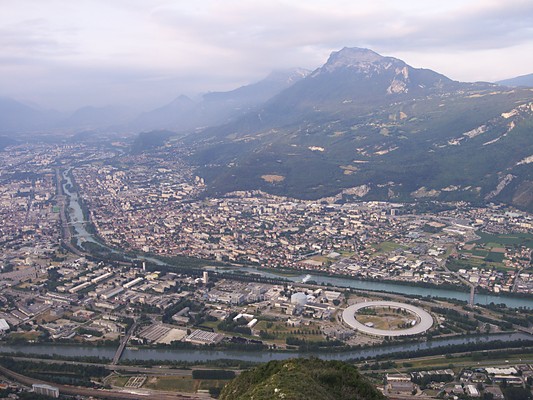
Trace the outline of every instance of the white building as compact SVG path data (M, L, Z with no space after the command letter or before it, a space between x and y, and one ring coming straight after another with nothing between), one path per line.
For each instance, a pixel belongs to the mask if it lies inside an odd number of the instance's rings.
M0 334L4 334L6 332L11 328L5 319L0 319Z
M55 398L59 398L59 389L56 387L51 386L46 384L33 384L32 386L33 392L37 393L38 394L44 395Z

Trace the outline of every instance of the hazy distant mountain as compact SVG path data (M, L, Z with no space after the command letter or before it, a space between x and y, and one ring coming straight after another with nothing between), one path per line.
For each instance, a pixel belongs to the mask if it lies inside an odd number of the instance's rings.
M69 116L58 123L59 127L67 129L84 130L102 129L125 124L135 117L135 112L125 107L113 106L98 107L86 106L75 111Z
M527 74L529 75L525 75L507 79L497 82L498 84L513 87L523 86L528 87L533 87L533 74Z
M130 150L134 154L138 154L164 145L167 140L172 137L176 135L176 133L171 131L161 130L154 130L156 131L143 132L139 133L132 144Z
M242 108L249 109L259 104L263 103L274 96L307 76L310 71L298 68L298 69L275 71L270 74L264 79L256 83L241 87L228 92L212 92L203 96L203 100L207 103L215 103L224 104L229 108L238 110Z
M163 106L142 114L132 122L129 125L134 129L138 131L161 129L169 129L179 131L189 130L195 126L191 124L191 120L196 118L194 116L196 104L191 99L183 95L177 98L170 103Z
M59 113L51 111L46 111L38 109L9 98L4 97L0 97L0 133L5 134L14 134L31 131L43 131L49 129L60 117Z
M306 76L308 71L301 69L274 72L261 81L226 92L212 92L204 95L201 101L195 102L185 96L180 96L172 102L164 106L142 115L130 125L138 130L168 129L178 132L184 132L209 126L220 125L239 117L259 106L280 92Z
M16 143L14 139L4 136L0 136L0 151L4 149L6 147L10 145L12 145Z
M507 88L489 83L460 83L430 70L414 68L395 58L383 57L368 49L346 48L332 54L325 64L301 80L272 98L261 107L227 124L189 136L183 141L195 149L192 160L199 165L212 194L241 189L256 189L303 198L316 198L340 194L347 198L404 200L423 199L485 201L506 201L525 208L533 208L533 143L530 132L533 125L533 93L529 90L516 89L510 93Z
M307 75L308 71L301 69L274 72L261 81L226 92L212 92L204 95L200 101L194 101L185 96L180 96L168 104L140 115L125 107L115 106L97 107L87 106L79 109L70 114L64 114L51 110L44 110L7 98L0 97L0 134L10 134L40 132L51 132L68 134L87 131L100 132L132 132L162 130L169 130L179 133L189 132L196 129L227 123L262 105L269 99Z

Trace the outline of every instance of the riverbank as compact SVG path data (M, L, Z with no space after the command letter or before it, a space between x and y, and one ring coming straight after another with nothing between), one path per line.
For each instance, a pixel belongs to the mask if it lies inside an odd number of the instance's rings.
M248 266L242 266L229 269L224 266L224 272L236 271L241 273L254 274L265 277L294 283L301 282L305 279L315 282L319 285L358 289L362 290L437 298L453 299L467 302L471 299L469 293L453 288L446 289L441 287L421 287L405 282L364 281L355 279L351 277L325 276L318 274L314 271L304 271L295 276L285 276L272 269L265 269ZM120 256L124 260L130 262L137 260L175 268L179 266L163 262L160 258L148 257L137 254L128 255L128 253L121 250L116 250L100 243L98 239L86 229L83 212L75 187L69 176L64 172L65 181L62 188L64 192L68 196L68 210L71 214L70 218L79 244L81 239L97 244ZM497 304L503 304L510 308L526 308L533 309L533 298L502 296L491 294L477 294L475 300L476 304L487 305L492 303ZM214 262L206 261L204 266L198 265L198 269L203 269ZM198 259L194 259L194 263L199 263ZM215 265L212 270L217 270Z
M472 345L486 343L487 347L494 346L499 343L519 343L520 346L533 345L532 336L524 333L503 333L497 334L458 337L428 341L394 344L383 346L362 347L341 352L329 352L311 353L295 351L288 352L272 351L249 352L240 350L206 349L168 349L146 348L126 348L120 364L137 363L142 363L152 359L160 363L178 361L176 362L199 363L221 360L232 360L250 362L266 362L272 360L282 360L287 358L316 356L328 360L349 360L373 358L380 356L387 356L395 353L408 351L417 352L432 349L439 349L444 354L452 350L454 346ZM13 353L51 356L58 355L62 357L90 357L94 359L112 359L116 349L109 347L76 346L51 344L50 345L38 344L10 345L0 344L0 353L5 354ZM471 350L475 350L473 345Z

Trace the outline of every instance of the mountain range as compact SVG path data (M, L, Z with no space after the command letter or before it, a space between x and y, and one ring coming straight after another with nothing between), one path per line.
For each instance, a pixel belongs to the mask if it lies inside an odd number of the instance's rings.
M169 103L148 112L138 113L126 107L116 106L92 107L83 107L71 113L63 113L31 106L9 98L0 98L0 135L16 135L20 133L46 133L53 132L71 134L83 131L130 133L136 134L141 131L168 130L178 133L184 133L207 127L227 123L262 105L266 101L307 75L309 71L300 68L273 72L261 81L226 92L211 92L203 95L199 101L194 101L187 96L181 95Z
M139 115L123 107L86 107L68 115L25 105L10 99L0 98L0 148L11 143L19 132L85 132L72 140L96 140L90 131L131 133L146 132L136 138L132 151L139 152L164 142L175 133L182 137L180 144L188 147L189 161L197 166L207 185L207 194L218 195L237 190L262 190L275 194L311 199L329 198L334 201L361 200L411 201L418 200L469 201L475 203L504 202L533 212L533 91L526 76L496 83L481 82L469 83L455 81L432 70L415 68L396 58L382 56L369 49L345 48L331 54L325 64L313 71L298 69L273 73L262 81L227 92L207 93L198 101L182 95L165 106Z
M276 194L312 199L335 196L337 200L350 199L410 201L417 199L479 202L504 201L529 210L533 208L533 177L531 165L533 161L533 90L528 88L511 88L491 83L466 83L454 81L431 70L414 68L395 58L384 57L368 49L345 48L332 54L325 64L269 100L261 107L221 126L209 128L186 137L183 143L193 149L192 162L198 165L208 185L210 194L218 195L235 190L259 189Z
M517 87L522 86L529 87L533 87L533 74L526 74L528 75L524 75L504 80L498 81L497 83L501 85L512 87Z

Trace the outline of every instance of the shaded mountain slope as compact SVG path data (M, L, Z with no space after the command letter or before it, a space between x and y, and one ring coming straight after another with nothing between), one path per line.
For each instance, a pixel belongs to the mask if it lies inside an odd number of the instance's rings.
M513 87L523 86L528 87L533 87L533 74L526 74L528 75L524 75L512 78L507 79L497 82L498 84Z
M270 100L261 108L231 123L188 136L184 142L194 148L192 161L198 164L212 194L218 194L234 190L261 189L273 193L311 199L340 194L348 198L410 200L425 198L445 200L494 201L507 201L527 209L533 207L530 195L531 165L528 157L533 155L532 125L533 119L533 92L528 89L512 89L488 83L458 83L432 71L411 68L401 60L382 56L365 49L344 49L333 54L325 65ZM278 177L274 180L264 178L273 175ZM365 190L352 189L365 185Z
M130 124L136 130L160 129L169 129L178 132L184 132L206 127L223 124L233 120L260 106L269 99L295 83L307 75L308 71L300 69L273 72L261 81L226 92L212 92L204 95L201 101L195 102L185 96L180 96L172 102L164 106L142 115Z
M264 400L276 399L297 400L371 400L386 399L383 395L378 391L363 377L359 373L355 367L349 364L337 361L325 361L317 359L294 359L283 361L272 361L249 371L245 371L226 386L223 390L220 397L221 400Z

